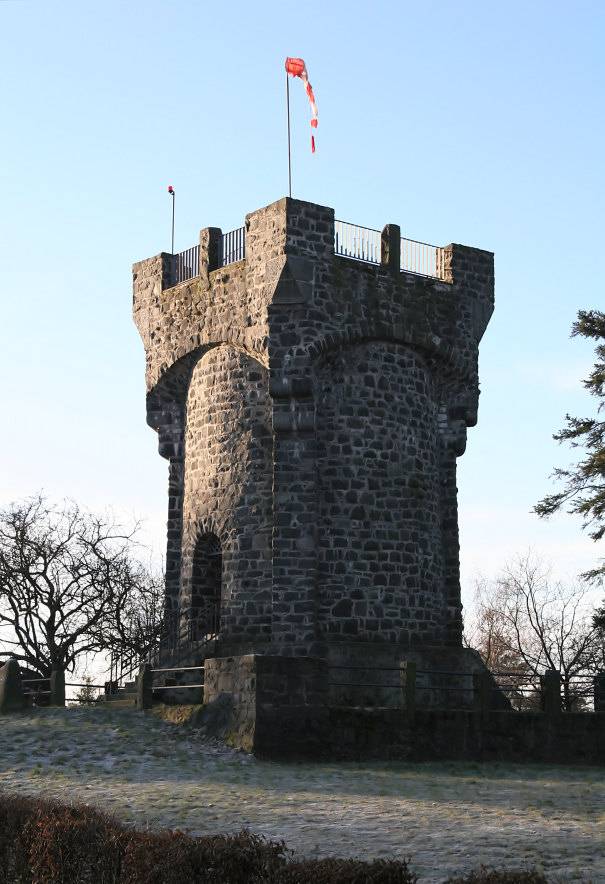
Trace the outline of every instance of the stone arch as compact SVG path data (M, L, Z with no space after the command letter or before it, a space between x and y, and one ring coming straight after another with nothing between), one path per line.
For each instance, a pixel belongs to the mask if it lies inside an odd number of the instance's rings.
M184 605L189 606L190 559L197 531L191 536L183 536L188 527L184 523L185 475L185 443L187 419L187 404L192 381L198 366L212 352L228 346L217 340L206 343L200 343L190 351L184 353L172 364L162 366L160 376L155 385L147 394L147 423L158 432L158 452L169 461L168 490L168 509L166 561L166 602L168 610L175 610ZM267 357L252 349L233 344L233 352L239 352L256 364L263 366Z
M182 600L192 599L195 588L194 571L211 566L204 546L212 535L220 540L222 556L221 607L221 634L227 639L235 636L267 634L270 628L271 582L271 538L273 469L272 401L269 392L267 368L244 348L224 344L205 351L193 368L187 394L184 442L185 465L183 517Z
M333 359L334 353L367 343L379 344L384 343L402 346L414 351L425 361L434 379L444 395L450 398L474 392L476 399L478 387L478 373L475 365L469 366L468 360L455 350L450 342L429 332L421 333L407 323L376 321L372 323L357 321L345 328L336 330L311 342L308 348L308 356L310 363L320 367Z
M202 344L180 357L177 361L164 368L152 390L147 393L147 401L148 423L153 426L153 417L156 411L160 411L168 405L174 403L181 403L184 408L192 375L197 364L210 350L223 346L228 346L246 355L264 365L267 359L266 354L250 349L229 341L218 340L213 342Z
M440 338L430 333L420 334L407 323L398 323L395 317L394 321L388 322L377 320L370 323L360 320L350 323L347 327L335 330L328 334L312 342L309 348L309 354L312 360L323 359L330 359L333 352L339 349L347 348L367 341L381 341L395 343L421 350L445 362L451 361L453 355L451 345L444 338Z

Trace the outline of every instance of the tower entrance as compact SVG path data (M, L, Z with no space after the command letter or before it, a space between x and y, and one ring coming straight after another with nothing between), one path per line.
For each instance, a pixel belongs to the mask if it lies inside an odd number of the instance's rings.
M217 634L220 626L220 609L222 585L222 569L223 561L221 544L219 539L214 533L204 533L198 539L194 550L191 589L191 614L193 619L199 622L201 627L206 624L208 634Z

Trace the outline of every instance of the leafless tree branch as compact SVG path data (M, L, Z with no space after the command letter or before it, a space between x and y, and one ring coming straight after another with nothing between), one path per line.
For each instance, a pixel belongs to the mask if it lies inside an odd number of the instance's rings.
M39 495L0 509L0 644L14 657L46 678L53 669L73 670L79 656L111 649L137 654L142 652L160 627L162 616L163 589L161 575L140 561L137 555L141 550L136 541L138 523L126 530L111 516L94 514L69 501L57 506Z
M467 628L466 643L477 649L489 669L502 674L504 686L524 682L531 687L510 697L518 709L532 706L530 689L536 692L540 676L546 668L557 670L561 676L564 708L570 711L578 707L579 699L572 686L573 677L598 672L603 666L603 633L593 622L593 612L587 585L582 583L566 584L553 580L549 569L531 551L508 564L497 578L490 582L484 579L477 581L475 596L475 616Z

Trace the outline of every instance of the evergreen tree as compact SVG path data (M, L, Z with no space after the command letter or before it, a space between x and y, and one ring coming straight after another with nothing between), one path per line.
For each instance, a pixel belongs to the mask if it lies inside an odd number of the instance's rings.
M562 509L581 515L584 528L589 528L589 537L598 542L605 534L605 421L594 418L576 418L567 414L567 426L552 437L557 441L570 443L572 447L584 449L584 456L575 467L555 470L554 476L563 482L563 490L546 497L535 506L534 511L541 517L546 517ZM577 320L572 327L572 337L580 335L595 340L597 360L589 377L583 382L586 389L599 400L598 412L602 411L605 401L605 313L597 310L579 311ZM600 566L582 575L588 580L601 581L605 576L605 561L601 560ZM605 608L602 615L605 621Z

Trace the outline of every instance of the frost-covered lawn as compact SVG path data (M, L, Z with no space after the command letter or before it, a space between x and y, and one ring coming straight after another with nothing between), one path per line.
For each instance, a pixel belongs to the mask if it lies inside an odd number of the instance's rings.
M153 714L109 706L40 710L0 718L0 790L48 795L73 802L85 801L139 827L189 829L192 834L239 831L243 826L272 839L283 839L296 853L310 856L411 857L410 866L425 882L438 882L448 874L476 869L481 863L498 868L538 866L569 881L605 882L605 768L459 764L282 764L261 762L214 742L204 741L194 729L164 721Z

